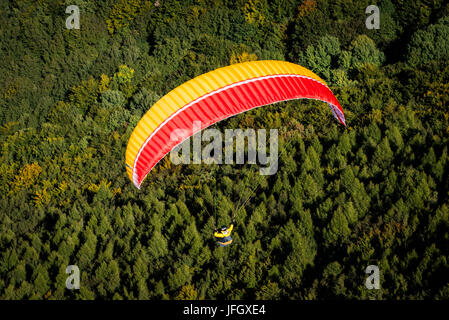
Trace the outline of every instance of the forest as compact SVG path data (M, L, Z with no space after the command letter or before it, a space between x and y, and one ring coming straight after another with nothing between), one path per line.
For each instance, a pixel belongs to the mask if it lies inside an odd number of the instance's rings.
M9 300L216 299L310 300L345 299L405 300L449 299L449 4L443 0L296 0L103 0L12 0L0 2L0 194L0 300ZM128 178L125 166L125 150L132 131L143 114L166 93L189 79L220 67L251 60L284 60L307 67L325 80L345 111L347 127L338 124L325 102L309 100L294 100L256 109L217 123L214 128L279 129L279 169L275 175L259 176L257 164L173 165L166 156L151 172L138 190ZM235 206L247 198L246 204L238 213L231 246L218 247L212 236L214 225L228 224ZM380 272L380 290L369 290L365 285L367 266L377 265ZM66 267L74 264L80 269L80 289L66 289ZM66 29L66 8L72 4L80 8L80 29ZM380 13L380 29L367 29L367 6L377 5ZM261 182L257 192L250 194L255 181Z

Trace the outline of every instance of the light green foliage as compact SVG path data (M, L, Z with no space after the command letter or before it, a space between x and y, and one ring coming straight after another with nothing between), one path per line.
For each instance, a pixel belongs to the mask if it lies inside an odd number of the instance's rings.
M378 67L382 64L385 58L384 53L377 49L374 41L365 35L359 35L351 44L352 62L352 66L357 69L359 69L366 64L370 64Z
M413 66L417 66L419 64L424 64L433 60L441 60L449 58L449 44L447 39L449 38L449 16L441 19L435 24L429 26L422 30L417 31L413 36L408 47L408 63Z
M343 212L341 207L338 207L331 219L327 229L324 232L325 241L328 246L334 246L336 247L341 246L344 241L347 241L351 233L349 226L348 220Z
M340 43L337 37L329 36L323 36L319 41L317 45L309 45L303 54L301 53L298 60L299 64L309 68L318 74L325 79L330 79L330 71L336 58L340 52Z
M126 101L121 91L115 90L106 90L101 93L101 105L107 109L111 109L114 107L124 107L126 102Z
M155 231L149 241L148 246L148 250L150 254L150 258L157 259L164 256L168 254L168 244L166 240L163 235L159 232Z

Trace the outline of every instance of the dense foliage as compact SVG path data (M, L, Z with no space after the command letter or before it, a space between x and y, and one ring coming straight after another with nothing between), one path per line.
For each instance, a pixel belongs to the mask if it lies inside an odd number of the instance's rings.
M449 6L442 0L427 1L377 0L381 15L381 29L368 30L365 25L367 1L204 0L174 1L115 0L97 1L91 0L0 1L1 31L0 72L0 299L280 299L370 298L381 299L448 299L449 289ZM218 123L217 128L280 128L280 170L273 176L259 176L255 165L173 165L166 159L148 176L141 190L137 190L128 179L124 165L125 146L134 127L147 108L173 88L194 76L231 63L259 59L282 59L305 65L327 81L347 114L347 129L337 123L324 103L313 101L293 101L255 110ZM250 198L249 181L261 181L260 187L239 213L232 246L219 248L212 239L213 224L228 224L232 210L239 200ZM65 29L66 6L76 4L81 9L81 30ZM81 269L81 289L71 291L65 288L67 265L75 264ZM372 264L380 266L381 290L367 290L365 268Z

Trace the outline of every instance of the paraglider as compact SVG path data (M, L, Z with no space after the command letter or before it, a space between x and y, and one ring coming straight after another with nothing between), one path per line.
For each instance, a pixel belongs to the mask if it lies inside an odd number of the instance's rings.
M129 177L136 187L140 189L142 182L155 165L165 157L171 150L196 133L224 119L255 108L283 101L303 98L320 100L328 104L335 118L342 124L346 126L344 113L339 103L325 82L313 72L301 66L283 61L267 60L240 63L217 69L194 78L182 84L168 93L153 105L140 120L132 133L127 146L126 155L126 167ZM224 226L221 230L214 230L214 236L220 246L228 246L232 241L231 233L234 227L232 222L229 227ZM181 139L172 139L172 133L181 129L183 133Z
M233 242L231 235L232 232L234 227L234 221L232 220L230 225L228 227L226 226L222 226L219 230L215 229L214 232L214 236L218 244L222 247L223 247L227 246Z

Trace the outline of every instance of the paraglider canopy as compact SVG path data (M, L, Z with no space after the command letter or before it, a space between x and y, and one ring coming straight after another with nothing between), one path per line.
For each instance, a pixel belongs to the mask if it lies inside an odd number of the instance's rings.
M341 124L346 125L343 110L335 97L324 81L311 71L301 66L289 62L268 60L270 61L254 61L236 64L214 70L188 81L169 92L151 107L138 123L129 140L126 152L126 166L128 174L136 187L140 188L145 177L160 160L177 145L197 132L202 130L219 121L254 108L282 101L304 98L321 100L328 103L334 116ZM181 141L171 139L172 133L178 129L184 129L184 134ZM200 122L201 126L194 126L193 122Z

